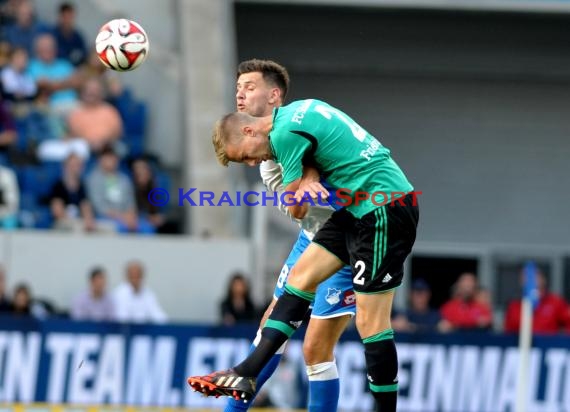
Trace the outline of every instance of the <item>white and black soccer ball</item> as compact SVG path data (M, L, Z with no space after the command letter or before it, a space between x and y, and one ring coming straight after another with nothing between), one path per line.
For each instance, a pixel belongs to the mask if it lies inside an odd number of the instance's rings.
M108 22L101 27L96 38L96 51L102 63L107 67L113 70L121 72L134 70L142 64L148 56L149 48L149 42L148 37L142 26L132 20L124 19L116 19Z

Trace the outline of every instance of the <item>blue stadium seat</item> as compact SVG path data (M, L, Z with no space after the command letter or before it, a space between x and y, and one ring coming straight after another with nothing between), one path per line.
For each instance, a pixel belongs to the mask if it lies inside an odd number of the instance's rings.
M34 193L28 192L21 192L20 195L20 210L31 211L35 210L37 207L37 199Z
M35 229L48 229L52 228L53 224L53 218L51 212L50 206L39 206L34 210L35 224Z
M52 162L48 163L45 163L38 166L24 166L20 168L20 188L21 192L31 193L31 194L35 195L39 204L46 197L49 195L53 186L57 181L61 175L61 167L59 163Z
M147 108L145 103L138 102L131 105L125 113L124 116L124 120L125 134L130 135L144 135L146 127L147 117Z
M170 192L172 188L171 187L171 180L170 176L166 173L161 171L157 171L156 173L155 171L155 176L156 186L167 190Z
M96 155L91 155L87 161L85 162L84 169L83 177L85 178L96 168L98 164L98 160Z
M129 150L129 156L136 157L141 156L144 152L144 136L140 134L128 134L124 136L124 142L127 146Z

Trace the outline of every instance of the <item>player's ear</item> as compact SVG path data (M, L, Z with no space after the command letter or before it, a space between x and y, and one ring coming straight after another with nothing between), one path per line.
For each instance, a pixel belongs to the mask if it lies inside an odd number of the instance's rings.
M251 137L255 136L255 131L252 126L246 125L242 127L242 132L244 136L248 136Z
M272 105L276 104L280 99L280 97L281 93L279 88L273 88L272 90L271 88L270 96L268 100L268 103Z

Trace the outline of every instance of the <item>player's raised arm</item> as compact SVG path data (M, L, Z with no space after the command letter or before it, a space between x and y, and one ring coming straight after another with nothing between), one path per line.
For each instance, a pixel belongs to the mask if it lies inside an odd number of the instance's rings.
M285 193L292 193L286 197L287 206L288 210L293 217L297 219L303 219L308 211L308 202L301 202L296 200L295 195L299 190L302 179L301 177L288 184L285 188Z

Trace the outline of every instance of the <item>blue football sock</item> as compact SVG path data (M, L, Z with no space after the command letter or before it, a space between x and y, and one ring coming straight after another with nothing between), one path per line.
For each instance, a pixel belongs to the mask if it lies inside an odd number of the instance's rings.
M309 399L308 412L337 412L338 400L340 392L339 378L330 380L318 381L313 380L309 381Z
M338 407L338 402L340 391L339 376L335 360L331 362L325 362L307 366L307 373L309 381L309 397L308 412L336 412Z
M277 368L280 362L282 355L280 354L275 354L269 361L262 370L258 376L256 382L256 393L258 393L264 384L271 376ZM232 398L230 398L223 412L242 412L246 411L252 406L253 400L246 403L242 401L237 401ZM250 349L250 353L255 347L253 344Z

